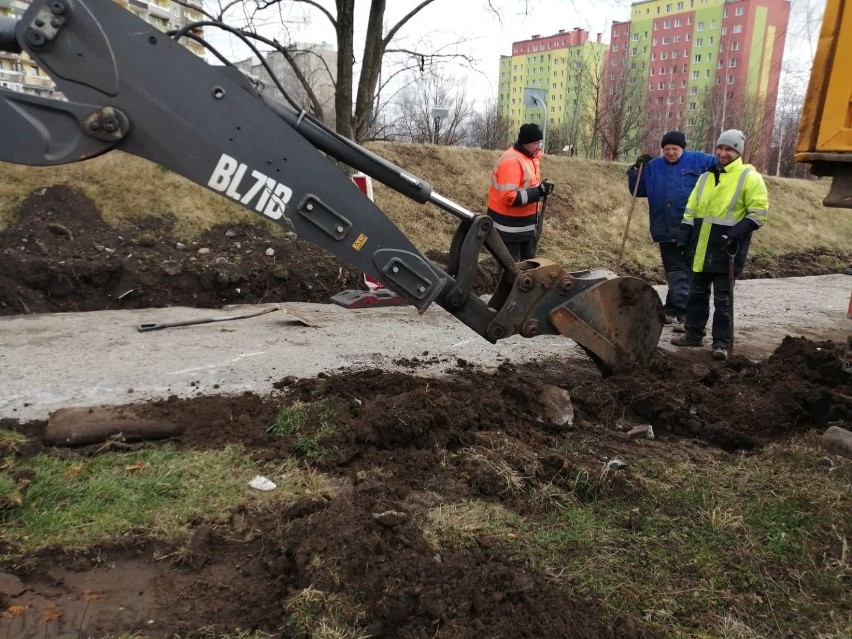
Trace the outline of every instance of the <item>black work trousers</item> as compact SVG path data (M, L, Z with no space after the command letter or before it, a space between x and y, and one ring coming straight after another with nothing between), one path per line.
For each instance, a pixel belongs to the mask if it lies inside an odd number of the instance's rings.
M729 348L731 341L730 328L731 314L732 310L730 301L731 284L728 273L702 272L692 272L684 326L687 336L699 339L704 337L710 311L709 307L711 288L713 295L714 311L711 332L713 347Z
M668 287L664 305L664 310L667 315L675 317L681 321L685 318L689 289L690 271L682 248L678 247L672 242L659 243L660 253Z
M516 263L530 259L535 258L535 247L536 243L534 239L522 241L512 241L504 239L504 243L508 249L511 256Z

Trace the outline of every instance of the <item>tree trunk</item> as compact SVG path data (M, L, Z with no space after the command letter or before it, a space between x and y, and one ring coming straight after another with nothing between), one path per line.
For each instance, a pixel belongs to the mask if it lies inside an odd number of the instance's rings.
M337 82L335 100L336 129L339 134L354 140L352 105L353 64L354 60L354 10L355 0L336 0L337 11L336 26L337 48Z

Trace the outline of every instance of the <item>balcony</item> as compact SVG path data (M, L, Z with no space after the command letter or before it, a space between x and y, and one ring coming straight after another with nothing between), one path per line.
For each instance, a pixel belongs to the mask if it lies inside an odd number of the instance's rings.
M19 83L22 81L22 74L18 72L8 71L4 70L0 70L0 81L3 81Z
M160 18L167 20L171 17L169 8L160 6L154 2L148 3L148 9L151 14Z

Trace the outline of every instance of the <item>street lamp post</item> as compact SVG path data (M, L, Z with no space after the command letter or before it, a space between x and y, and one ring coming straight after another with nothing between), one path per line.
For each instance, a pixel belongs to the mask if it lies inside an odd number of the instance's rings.
M542 133L543 137L542 142L542 146L543 152L546 148L546 134L547 122L546 99L547 89L524 88L524 102L529 106L540 106L542 109Z

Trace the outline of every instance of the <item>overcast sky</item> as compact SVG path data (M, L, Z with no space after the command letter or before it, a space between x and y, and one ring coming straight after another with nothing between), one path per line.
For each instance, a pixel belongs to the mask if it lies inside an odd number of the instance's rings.
M528 39L533 35L551 35L562 29L568 31L580 26L589 31L593 40L600 32L607 43L613 21L625 21L630 19L630 0L436 0L408 23L397 35L395 46L408 49L460 53L476 59L473 70L459 66L446 67L440 75L462 78L467 88L467 97L481 106L486 100L496 98L500 55L510 55L512 42ZM296 3L282 3L284 18L288 24L286 32L281 26L270 26L263 33L284 42L327 42L334 46L335 34L328 20L318 11ZM825 0L791 0L791 27L788 33L786 61L811 55L804 40L815 40ZM386 30L414 7L420 0L388 0L385 18ZM363 28L366 22L369 0L356 0L356 10L361 11L356 17L356 59L363 49ZM208 30L207 35L222 52L234 59L247 57L249 53L234 48ZM810 16L808 27L803 26L803 17ZM331 0L318 0L325 5L333 7Z

